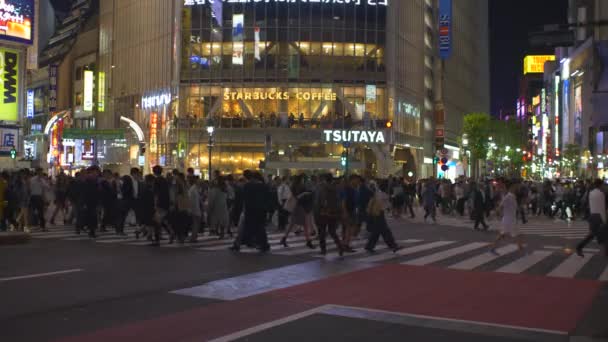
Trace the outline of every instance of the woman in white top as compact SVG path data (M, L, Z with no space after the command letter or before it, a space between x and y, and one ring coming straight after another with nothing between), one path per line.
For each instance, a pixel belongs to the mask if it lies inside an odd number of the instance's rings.
M509 235L516 240L520 250L524 250L524 245L522 236L519 231L516 219L517 207L517 201L515 195L518 189L518 184L512 184L509 188L508 192L504 197L500 205L501 211L503 215L502 218L501 231L494 243L490 245L490 252L497 255L496 248L498 243L508 235Z

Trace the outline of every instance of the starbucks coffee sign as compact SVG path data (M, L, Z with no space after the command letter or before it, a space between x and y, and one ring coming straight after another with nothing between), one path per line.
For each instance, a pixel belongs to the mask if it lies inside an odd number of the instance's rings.
M348 131L342 130L324 130L324 141L328 143L375 143L379 144L382 143L386 143L385 134L381 131L364 131L352 130Z

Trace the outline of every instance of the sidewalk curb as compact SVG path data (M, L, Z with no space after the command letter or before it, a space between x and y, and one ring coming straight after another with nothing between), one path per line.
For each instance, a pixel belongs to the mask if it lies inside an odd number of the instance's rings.
M18 233L12 232L4 232L0 233L0 246L7 245L25 244L25 243L29 242L31 238L30 234L17 232Z

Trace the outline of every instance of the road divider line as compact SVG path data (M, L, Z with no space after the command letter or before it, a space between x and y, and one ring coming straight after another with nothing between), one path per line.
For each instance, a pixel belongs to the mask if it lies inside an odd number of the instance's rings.
M80 272L84 270L82 269L69 269L71 270L66 270L51 272L42 273L26 275L9 277L4 278L0 278L0 282L4 282L18 280L35 278L46 277L50 276L66 274Z

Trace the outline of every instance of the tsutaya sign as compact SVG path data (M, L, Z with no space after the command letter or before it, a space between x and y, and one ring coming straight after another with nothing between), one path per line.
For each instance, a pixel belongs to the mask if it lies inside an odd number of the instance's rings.
M381 131L358 131L354 130L350 131L340 130L324 130L325 142L332 143L343 143L347 142L356 143L386 143L385 134Z
M292 4L301 3L305 3L325 5L338 4L356 5L383 6L388 6L389 0L184 0L184 6L188 6L203 5L208 3L213 4L217 2L230 3L288 3Z

